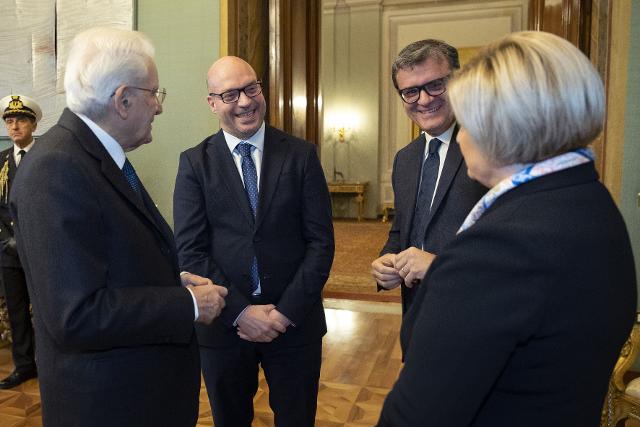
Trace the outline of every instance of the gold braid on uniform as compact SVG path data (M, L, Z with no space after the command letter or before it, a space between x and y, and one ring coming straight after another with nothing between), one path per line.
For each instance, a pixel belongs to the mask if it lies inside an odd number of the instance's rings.
M0 170L0 198L3 198L5 203L8 203L9 189L9 160L7 159L4 164Z

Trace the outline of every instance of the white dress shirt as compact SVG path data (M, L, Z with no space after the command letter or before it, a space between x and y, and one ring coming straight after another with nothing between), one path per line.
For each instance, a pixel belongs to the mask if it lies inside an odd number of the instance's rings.
M20 150L22 150L26 153L32 148L35 140L33 138L30 143L26 146L22 148L17 145L18 144L13 144L14 148L13 155L16 166L16 168L19 164L22 158L22 156L18 154Z
M439 139L442 143L438 150L439 159L440 159L438 172L435 189L432 196L431 205L435 197L437 191L440 178L443 168L450 143L452 138L453 132L455 125L455 121L446 131L439 135L431 135L424 131L423 132L426 140L425 149L423 156L423 164L429 154L429 142L434 138Z

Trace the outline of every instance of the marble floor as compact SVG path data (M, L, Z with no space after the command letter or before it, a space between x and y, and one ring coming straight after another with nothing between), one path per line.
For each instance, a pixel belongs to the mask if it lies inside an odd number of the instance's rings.
M400 304L330 299L325 299L328 332L323 341L323 362L316 420L316 427L353 427L374 426L384 399L396 379L401 366L401 352L398 340L401 317ZM0 390L0 427L42 427L38 386L36 378L10 390ZM261 372L259 390L255 397L255 412L254 427L273 426L273 415L268 405L268 388ZM213 426L212 415L203 382L200 398L200 413L198 427ZM5 346L0 349L0 378L8 375L13 369L9 347Z

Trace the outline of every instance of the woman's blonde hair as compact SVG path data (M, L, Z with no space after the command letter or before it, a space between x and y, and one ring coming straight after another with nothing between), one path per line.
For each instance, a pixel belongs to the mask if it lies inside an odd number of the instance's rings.
M601 79L587 57L568 41L549 33L529 31L510 34L492 43L460 70L448 84L449 98L457 119L478 144L478 148L498 165L536 162L578 148L587 146L601 131L604 117L604 91Z

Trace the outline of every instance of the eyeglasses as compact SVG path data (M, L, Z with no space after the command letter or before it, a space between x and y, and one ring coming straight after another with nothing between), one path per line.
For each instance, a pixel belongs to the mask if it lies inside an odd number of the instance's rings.
M152 89L142 88L143 87L127 86L130 87L130 88L149 92L153 94L156 98L159 105L163 105L162 104L166 97L167 93L165 88ZM111 97L115 96L116 92L115 91L110 95Z
M156 98L159 104L162 105L163 101L165 100L166 96L167 93L165 88L151 89L143 88L139 87L129 86L131 88L149 92L153 94Z
M441 78L430 81L421 86L410 87L398 91L402 99L406 103L411 104L418 101L423 90L429 95L433 97L441 95L446 91L446 83L450 76L446 76Z
M209 96L217 96L221 98L224 103L228 104L237 102L239 100L241 92L244 92L247 97L253 98L257 96L262 92L261 81L256 82L248 85L243 88L236 89L232 89L219 94L213 93L209 93Z

